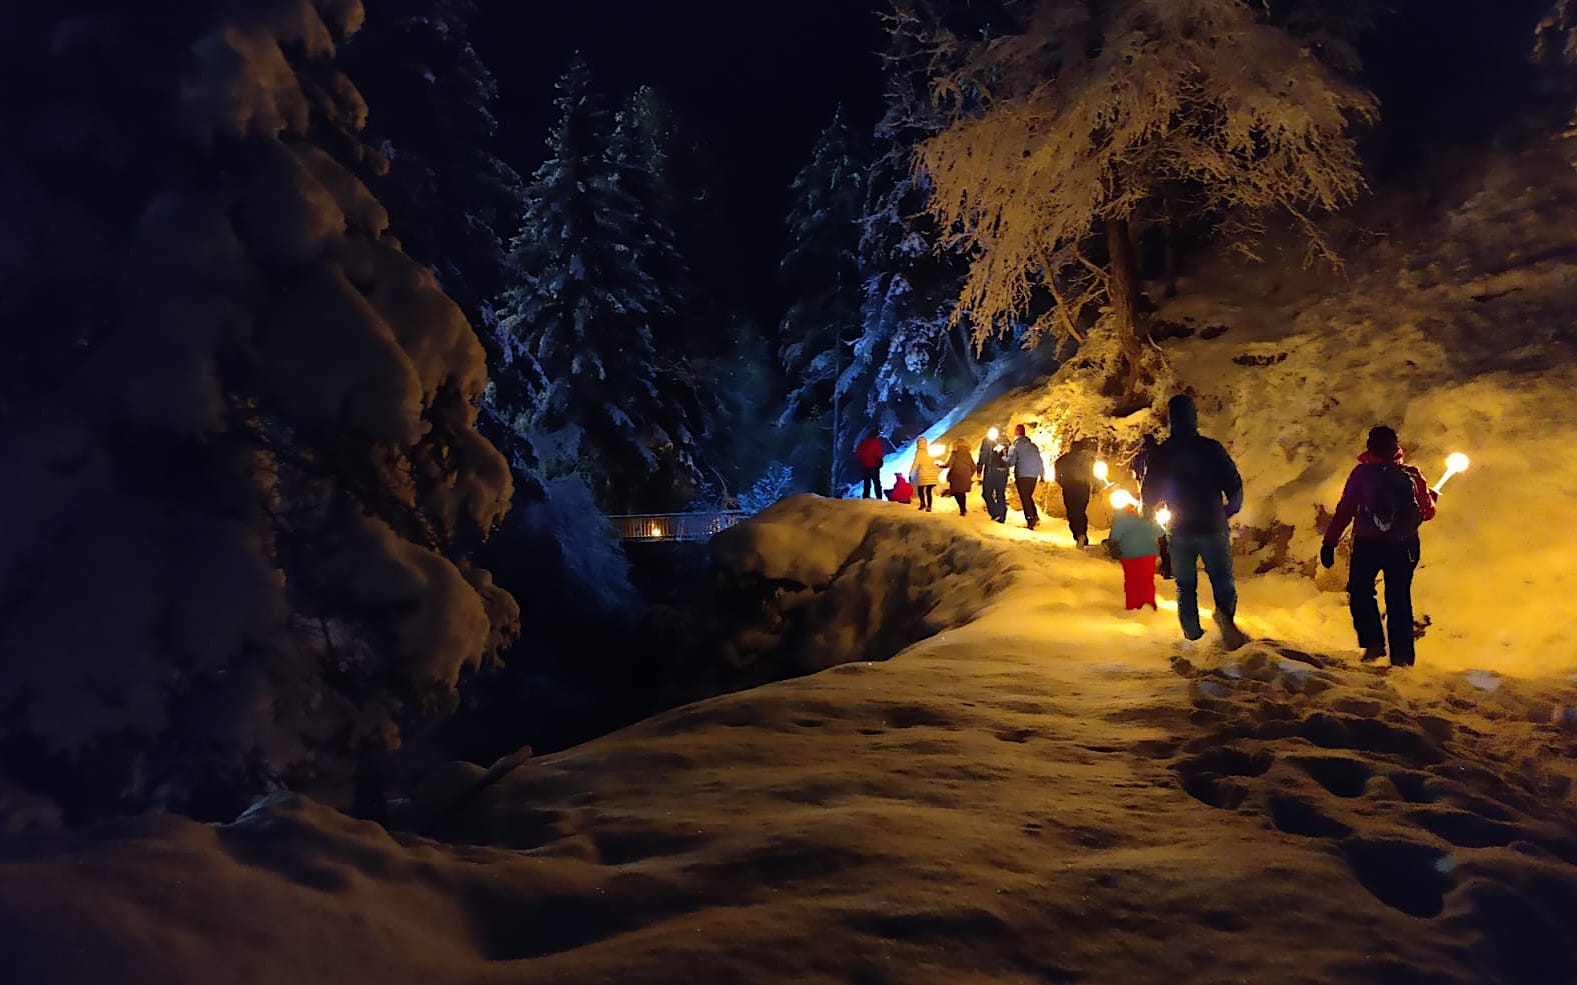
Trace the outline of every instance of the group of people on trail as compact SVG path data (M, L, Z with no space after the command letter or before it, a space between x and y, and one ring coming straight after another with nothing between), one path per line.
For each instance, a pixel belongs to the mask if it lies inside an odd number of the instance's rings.
M1229 520L1243 508L1244 486L1235 462L1222 444L1199 433L1196 406L1191 396L1178 395L1168 402L1170 436L1164 442L1146 434L1129 467L1140 486L1140 499L1115 512L1108 545L1123 564L1126 609L1157 608L1155 575L1176 578L1178 618L1185 638L1196 641L1204 636L1198 601L1200 566L1211 583L1215 622L1229 650L1248 640L1236 624L1237 601ZM1411 582L1420 557L1419 525L1435 517L1437 496L1417 468L1407 465L1395 430L1381 426L1372 428L1324 536L1320 559L1326 569L1335 566L1337 546L1350 525L1354 539L1347 586L1351 615L1364 662L1389 657L1392 667L1412 666L1415 658ZM947 489L964 515L973 478L980 477L987 514L997 523L1007 522L1007 482L1014 480L1029 530L1040 524L1034 495L1046 472L1043 455L1020 423L1010 444L993 427L973 457L962 440L953 443L945 463L933 459L927 439L920 437L909 475L921 510L931 512L934 492L946 468ZM1075 545L1088 547L1088 503L1096 490L1095 441L1083 437L1054 464ZM856 450L866 477L866 495L880 495L881 438L873 433ZM900 472L887 498L909 503L909 484ZM1384 577L1386 614L1383 620L1376 599L1376 580ZM1155 517L1163 507L1171 513L1165 526Z

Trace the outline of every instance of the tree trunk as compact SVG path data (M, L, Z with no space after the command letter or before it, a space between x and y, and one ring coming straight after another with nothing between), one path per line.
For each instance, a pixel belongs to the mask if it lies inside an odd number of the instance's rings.
M1139 273L1136 253L1131 240L1129 220L1125 217L1109 219L1106 224L1108 248L1108 291L1114 327L1118 334L1125 365L1125 395L1136 395L1142 367L1143 343L1148 340L1147 318L1140 309Z

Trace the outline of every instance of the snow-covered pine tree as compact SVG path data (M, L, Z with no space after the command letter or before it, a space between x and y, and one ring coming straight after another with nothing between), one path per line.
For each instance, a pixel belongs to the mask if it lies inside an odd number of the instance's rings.
M936 54L924 41L944 22L940 5L922 0L895 0L887 20L889 44L886 60L886 108L874 131L874 152L858 248L863 294L860 334L838 384L848 413L840 427L839 448L852 448L861 433L875 427L886 433L911 430L930 421L980 380L981 363L966 322L951 318L967 266L962 256L939 245L943 238L926 210L930 184L913 167L914 151L919 142L943 129L947 121L929 96Z
M506 239L522 211L524 187L521 177L495 153L497 124L493 110L498 94L494 76L471 44L469 31L477 16L476 0L381 0L369 5L366 23L344 48L344 69L370 105L367 136L388 163L382 173L363 176L390 212L390 228L410 256L433 269L440 284L479 329L492 324L490 303L504 288Z
M954 95L958 121L920 146L919 165L936 185L929 206L945 228L958 228L973 260L958 306L981 339L1026 315L1041 291L1054 291L1056 304L1030 324L1032 337L1079 337L1079 314L1088 305L1105 304L1111 313L1102 323L1120 344L1127 392L1141 390L1146 340L1137 261L1129 228L1135 214L1169 185L1187 185L1196 216L1243 233L1265 210L1284 209L1301 223L1315 252L1325 249L1311 213L1341 208L1364 188L1350 127L1377 114L1375 101L1249 0L1034 0L1014 33L977 45L964 67L937 80L938 91ZM1104 263L1091 262L1092 233L1104 230Z
M375 761L413 719L451 704L462 676L487 660L515 633L516 606L466 554L507 509L511 478L502 457L473 429L486 371L481 346L460 310L387 235L387 213L350 169L365 164L363 99L335 66L337 46L363 19L358 0L193 0L148 8L88 0L25 7L8 23L0 61L14 92L31 76L33 99L5 101L4 181L36 238L27 250L0 255L0 281L16 310L43 313L67 284L94 296L31 323L31 331L70 342L40 347L51 376L32 385L4 417L0 497L10 524L0 554L0 759L16 778L54 793L77 815L156 807L223 817L253 791L278 783L339 790L358 759Z
M498 394L513 380L524 376L523 401L501 401L499 410L529 439L549 480L577 473L589 483L604 510L619 511L665 505L695 480L695 444L683 418L664 402L654 340L655 326L672 316L672 299L647 267L654 246L650 225L613 150L614 118L593 84L587 64L577 56L558 84L558 120L549 138L550 157L534 172L520 229L510 254L512 284L500 299L500 337L508 353Z
M787 219L789 245L779 271L790 304L779 326L780 358L789 391L778 423L805 429L792 465L801 476L828 476L828 488L835 487L853 448L835 447L843 409L835 387L850 358L850 348L860 334L861 279L858 258L861 219L866 193L866 161L855 135L840 109L818 138L811 159L793 181L794 203Z
M703 438L722 414L718 397L704 386L695 364L715 327L709 324L708 292L701 290L692 276L688 258L680 248L674 223L684 223L693 193L681 187L674 172L682 147L673 116L656 92L644 87L636 91L618 114L610 150L620 184L636 202L632 213L637 264L653 279L660 300L650 321L656 361L656 382L663 412L661 423L679 447L691 449L689 473L675 476L675 488L653 506L676 506L688 500L698 486L706 456L702 452Z

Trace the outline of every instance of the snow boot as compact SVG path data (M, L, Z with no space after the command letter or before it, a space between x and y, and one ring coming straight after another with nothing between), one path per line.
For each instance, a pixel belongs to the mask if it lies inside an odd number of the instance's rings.
M1379 660L1386 657L1386 650L1384 646L1368 646L1364 651L1360 658L1361 662L1367 663Z

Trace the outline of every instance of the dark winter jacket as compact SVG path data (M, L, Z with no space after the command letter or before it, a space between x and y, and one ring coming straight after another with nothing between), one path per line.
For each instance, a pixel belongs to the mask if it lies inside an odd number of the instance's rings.
M1171 436L1151 454L1142 491L1143 505L1149 513L1164 502L1172 512L1171 531L1182 534L1209 534L1227 532L1229 518L1241 510L1243 499L1242 481L1236 466L1226 450L1219 442L1199 435L1193 401L1174 399L1171 410Z
M865 469L881 468L885 454L885 446L880 437L873 435L862 440L857 447L856 456L859 463Z
M1014 471L1017 478L1040 478L1044 476L1044 460L1038 447L1025 436L1021 435L1014 440L1007 453L1007 463Z
M947 464L947 477L949 493L953 495L967 494L972 486L975 469L975 463L962 442L955 444Z
M1375 527L1373 516L1378 500L1383 466L1399 466L1411 479L1421 521L1428 521L1436 515L1435 497L1418 468L1404 464L1404 453L1399 449L1391 456L1382 456L1366 451L1358 457L1359 464L1350 473L1333 518L1324 536L1324 544L1335 546L1351 523L1355 539L1388 540L1388 535Z
M1056 483L1066 490L1088 493L1095 482L1094 471L1094 456L1088 449L1075 446L1073 449L1059 457L1054 464L1054 475Z
M977 458L977 473L989 476L1008 473L1009 468L1006 456L1007 446L1003 441L993 442L988 438L982 441Z

